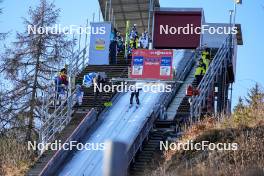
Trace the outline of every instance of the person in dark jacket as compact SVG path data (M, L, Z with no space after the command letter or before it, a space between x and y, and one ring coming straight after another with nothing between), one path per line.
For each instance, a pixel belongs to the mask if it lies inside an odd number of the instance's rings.
M130 107L132 107L133 103L133 99L135 95L136 102L137 104L137 108L140 104L139 97L139 88L138 90L135 86L131 91L130 100Z
M60 97L64 97L64 99L66 95L67 97L67 91L68 81L67 74L67 70L68 69L64 68L60 70L59 75L55 78L54 83L55 81L55 87L56 93L55 98L56 96L56 100L59 100L59 104L61 103L61 99L63 99ZM54 103L57 104L57 102Z
M101 92L96 88L94 92L94 99L93 104L95 108L96 102L97 102L99 106L101 106L102 98L102 92ZM106 82L105 78L99 74L97 74L97 76L93 79L93 83L95 87L96 86L100 87L100 85ZM103 85L102 86L103 88Z

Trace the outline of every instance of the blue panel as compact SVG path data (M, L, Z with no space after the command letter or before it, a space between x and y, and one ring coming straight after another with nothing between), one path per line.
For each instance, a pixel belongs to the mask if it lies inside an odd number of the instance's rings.
M133 65L142 66L143 64L143 60L144 62L143 56L137 56L135 57L134 57L133 61Z
M171 66L172 60L172 58L170 57L162 57L161 62L161 66Z
M90 39L89 58L89 65L109 65L109 51L110 43L111 27L111 23L105 22L101 22L97 23L91 23L92 32Z

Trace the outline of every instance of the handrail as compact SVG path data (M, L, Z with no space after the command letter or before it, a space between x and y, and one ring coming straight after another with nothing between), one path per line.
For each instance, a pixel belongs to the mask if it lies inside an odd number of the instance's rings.
M224 62L228 53L230 49L230 41L228 36L224 41L220 48L218 50L215 56L206 73L198 86L199 94L198 96L194 96L192 97L191 106L191 120L197 120L192 118L198 118L199 121L200 116L202 112L201 112L203 105L204 104L208 93L210 89L210 85L212 84L215 77L222 68L226 66L226 64L224 64Z
M85 133L87 129L89 129L96 120L97 112L93 109L91 109L85 116L79 124L65 141L65 143L69 143L71 141L79 141L81 138ZM57 150L55 153L45 166L41 171L39 175L54 175L54 174L58 169L58 168L62 163L71 151L69 150Z
M89 56L85 56L84 53L86 52L86 48L85 48L79 52L69 64L71 71L71 75L69 76L73 77L78 76L76 75L85 68L88 63L89 59Z
M173 85L173 91L169 93L163 93L158 102L160 103L155 104L147 118L145 123L138 134L137 138L133 141L135 142L129 146L127 151L128 159L127 157L128 164L130 163L138 150L140 146L148 134L151 129L152 129L154 121L158 118L160 111L161 108L166 107L167 109L168 104L171 102L180 86L179 81L184 81L189 74L194 65L196 61L196 55L198 51L198 48L193 54L185 66L184 70L181 73L178 80L175 80L175 82Z
M52 114L48 114L48 120L47 120L43 123L41 128L40 131L40 139L42 143L46 143L49 142L54 139L55 134L61 131L70 121L72 117L72 114L69 115L68 112L68 106L65 106L66 102L70 100L70 98L74 100L76 95L76 89L69 98L63 102L61 104L58 109L55 110ZM70 108L73 108L76 103L76 101L72 101Z
M197 48L185 66L184 70L180 74L179 78L175 82L173 85L173 91L168 93L166 93L162 96L160 101L158 102L162 102L163 107L167 108L168 106L175 96L177 91L178 91L181 85L179 82L180 81L184 81L188 75L196 61L200 59L196 59L201 55L199 55L200 51L199 48Z
M76 96L77 90L74 90L71 86L72 82L70 81L77 76L80 72L80 71L84 69L88 63L89 57L86 57L85 54L86 48L84 48L84 49L77 53L76 55L72 54L72 59L69 64L68 72L69 84L67 92L68 96L66 100L62 101L60 105L57 107L56 103L57 99L57 93L56 88L52 83L51 85L48 92L44 92L46 93L44 100L44 104L45 103L42 108L42 112L44 119L40 129L40 134L39 138L41 142L45 144L53 140L54 140L55 134L63 130L66 125L70 122L72 118L73 108L76 103L75 98L76 100ZM55 107L52 113L48 112L51 111L51 106ZM45 151L40 151L40 155L41 154Z

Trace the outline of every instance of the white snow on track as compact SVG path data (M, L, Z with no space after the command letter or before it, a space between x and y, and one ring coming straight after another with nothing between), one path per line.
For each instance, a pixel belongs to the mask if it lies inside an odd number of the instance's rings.
M85 143L102 143L108 140L115 140L122 141L128 145L132 145L140 130L143 126L147 120L147 118L150 114L152 109L159 99L161 93L145 93L140 91L139 99L141 104L137 110L134 96L134 106L128 110L129 104L130 94L129 92L122 95L115 105L107 112L103 119L101 124L91 135ZM61 176L100 176L104 173L102 172L103 154L103 150L83 150L81 151L77 151L68 163L66 163L59 174Z

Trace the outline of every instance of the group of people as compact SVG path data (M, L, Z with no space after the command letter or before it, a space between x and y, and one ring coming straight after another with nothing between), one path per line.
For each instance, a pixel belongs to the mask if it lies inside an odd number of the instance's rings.
M138 30L137 32L136 24L134 24L131 29L129 35L129 43L127 48L129 56L131 53L132 55L132 50L135 49L141 48L144 49L148 49L149 43L149 36L147 31L145 31L139 38Z
M56 76L54 81L55 85L55 94L56 100L54 104L55 105L60 105L62 101L67 99L68 95L68 84L69 84L68 80L67 69L67 65L62 69L60 70L57 76ZM82 103L83 96L84 94L83 89L81 85L77 84L76 87L75 101L76 101L78 105L81 105Z
M202 56L200 60L195 72L195 77L197 84L198 85L199 85L207 71L211 62L211 58L210 49L206 47L202 52Z
M75 100L78 106L82 105L84 93L83 87L98 86L99 88L101 83L102 84L106 83L106 74L102 72L103 73L88 73L90 74L84 76L83 83L82 85L78 84L76 86ZM67 99L68 93L68 83L69 85L67 73L67 69L66 67L62 69L61 69L58 75L59 76L56 76L54 81L55 83L56 96L56 100L55 105L59 104L60 105L62 101ZM135 97L137 108L140 104L139 99L139 92L141 89L136 87L132 90L130 90L131 94L130 95L130 106L131 108L133 104L133 100ZM95 89L94 93L93 106L96 106L96 104L101 104L102 94L99 90L100 89Z
M119 32L114 28L112 32L111 33L110 47L109 52L110 59L110 63L116 63L116 60L117 54L123 52L125 48L123 37L122 37L120 32Z
M141 36L139 36L136 25L135 23L131 28L128 37L127 50L127 54L130 55L132 54L132 50L135 49L141 48L144 49L148 49L150 40L149 35L147 31L143 32ZM112 32L111 33L111 39L109 53L110 51L109 57L110 55L110 63L111 63L115 64L116 62L117 54L123 52L125 49L125 45L124 40L121 33L114 28Z

